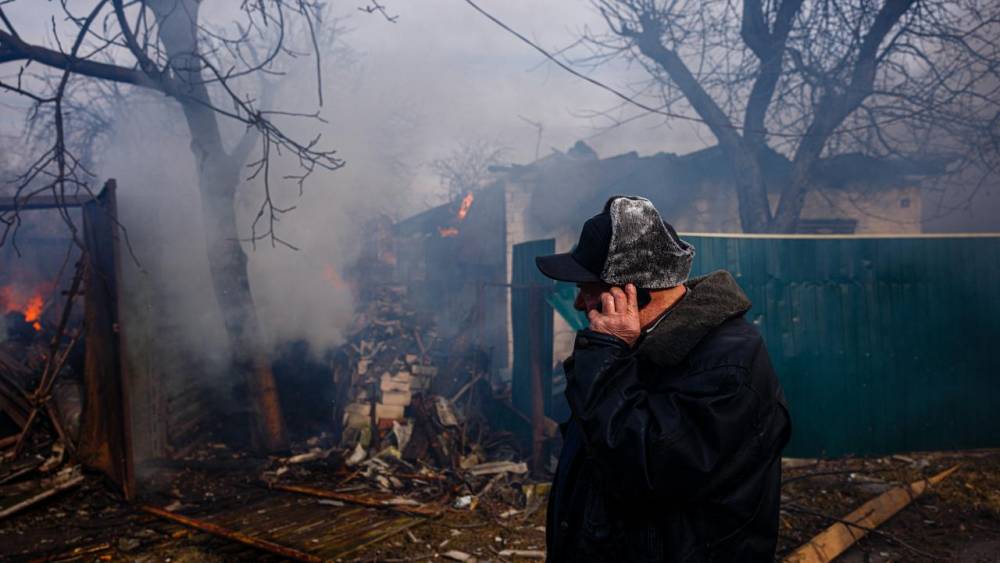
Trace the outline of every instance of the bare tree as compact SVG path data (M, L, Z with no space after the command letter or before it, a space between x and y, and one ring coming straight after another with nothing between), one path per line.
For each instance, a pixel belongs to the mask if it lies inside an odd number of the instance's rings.
M484 187L491 177L490 167L505 164L509 149L494 141L482 139L462 142L462 143L446 157L435 159L430 164L430 168L438 177L446 197L450 201L461 198L464 194Z
M334 151L320 148L319 137L301 140L288 136L275 120L295 118L318 118L318 114L279 110L257 101L256 79L275 75L287 59L309 54L316 60L317 104L322 106L321 53L317 32L323 25L322 3L314 0L245 0L229 7L237 16L232 24L218 30L204 23L202 14L206 4L197 0L90 0L81 14L68 1L60 3L65 22L72 30L72 43L66 46L54 30L51 46L27 41L24 34L28 25L45 25L44 21L15 22L8 15L13 0L0 4L0 66L17 70L0 79L0 88L30 100L34 114L49 117L43 127L50 133L48 145L14 182L13 193L19 202L44 194L61 198L90 191L92 178L85 166L87 158L73 151L73 138L107 125L70 118L80 99L72 96L74 88L139 89L161 93L181 107L196 163L214 291L229 337L235 370L246 377L252 396L256 397L259 427L256 436L267 449L281 448L285 439L267 349L263 344L247 276L247 256L240 242L266 242L290 246L275 229L281 215L291 210L277 206L272 197L272 161L278 153L295 160L301 171L290 178L300 186L316 170L336 170L344 164ZM252 178L264 185L264 197L248 233L240 233L233 204L241 185ZM0 244L19 222L16 210L1 217ZM241 126L244 132L236 142L226 143L225 122ZM293 30L304 30L307 53L292 41ZM90 100L106 100L103 96L91 96ZM40 66L49 70L31 74Z
M829 0L594 0L610 31L585 38L593 50L586 60L600 63L619 56L640 63L652 78L642 91L655 91L661 102L656 113L699 121L712 133L733 170L742 226L746 232L794 232L808 191L822 183L819 172L836 155L860 154L871 160L915 161L927 169L965 174L972 166L989 175L995 168L1000 109L1000 4L985 0L854 0L847 2ZM768 188L762 159L776 151L789 159L791 172L781 185ZM768 191L779 193L776 207L769 200Z

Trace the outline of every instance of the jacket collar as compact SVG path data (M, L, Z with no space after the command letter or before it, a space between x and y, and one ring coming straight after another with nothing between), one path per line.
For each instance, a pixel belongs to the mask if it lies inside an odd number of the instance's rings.
M642 341L637 352L655 363L666 366L678 365L709 332L730 318L742 315L751 308L751 303L730 273L719 270L707 275L691 279L686 283L687 293L649 333Z

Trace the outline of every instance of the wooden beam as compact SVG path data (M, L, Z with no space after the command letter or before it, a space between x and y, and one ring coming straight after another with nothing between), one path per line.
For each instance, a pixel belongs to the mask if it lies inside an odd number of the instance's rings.
M12 198L0 198L0 211L10 211L17 210L19 211L44 209L80 207L96 198L90 195L77 195L75 196L58 197L52 196L35 196L24 199Z
M956 465L932 477L894 488L863 504L858 509L843 517L842 522L835 523L785 558L784 563L826 563L834 560L867 534L869 530L876 528L904 508L927 490L927 488L940 482L956 471L960 467Z
M393 498L372 498L360 495L355 495L300 485L266 484L267 488L333 500L364 507L388 510L412 516L429 517L439 516L443 511L443 507L436 505L410 505L394 503Z
M84 480L84 475L75 468L61 473L52 479L44 480L40 483L40 489L21 498L14 498L12 505L0 507L0 519L5 518L22 510L32 506L63 491L80 485Z
M142 504L139 509L150 514L199 530L289 559L310 563L320 563L324 560L317 556L300 551L290 547L265 540L236 531L228 529L218 525L173 513L157 507Z

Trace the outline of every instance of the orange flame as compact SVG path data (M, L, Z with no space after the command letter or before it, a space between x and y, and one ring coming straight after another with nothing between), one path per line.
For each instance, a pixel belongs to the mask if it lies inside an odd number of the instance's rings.
M468 192L463 198L455 218L459 221L464 221L474 201L474 196L472 192ZM460 232L456 227L452 226L447 227L443 226L439 226L438 229L440 236L445 238L457 236Z
M472 192L469 192L463 199L461 205L457 214L457 218L460 222L465 219L469 211L474 200L474 196Z
M18 291L12 286L0 287L0 306L2 306L3 313L18 312L24 315L25 321L32 324L33 328L37 331L41 331L42 326L40 320L45 303L41 292L37 290L27 297L22 292Z
M324 266L323 275L324 279L330 283L334 287L340 289L348 287L348 285L336 269L331 264L327 264Z
M25 321L33 324L32 325L37 332L41 330L40 316L44 305L44 301L41 295L36 293L30 297L24 309Z

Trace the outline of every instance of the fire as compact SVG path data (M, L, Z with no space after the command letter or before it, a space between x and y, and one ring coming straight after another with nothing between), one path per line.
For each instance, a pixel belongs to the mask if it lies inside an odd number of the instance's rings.
M331 264L327 264L324 266L323 275L324 279L330 283L334 287L340 289L348 287L348 285L336 269Z
M469 211L474 200L474 196L472 192L469 192L463 199L460 207L457 214L457 218L460 222L465 219Z
M40 290L36 290L29 295L25 295L23 291L19 291L13 286L4 286L0 288L0 306L4 314L14 312L18 312L24 315L25 321L32 324L33 328L37 331L41 331L42 326L40 321L45 302Z
M23 311L24 313L26 322L32 323L32 325L37 332L41 330L40 316L44 305L44 301L41 295L36 293L30 297Z
M472 192L468 192L463 198L456 215L456 218L458 222L464 221L474 201L474 196ZM451 226L439 226L438 229L440 237L453 237L459 234L457 227Z

